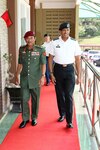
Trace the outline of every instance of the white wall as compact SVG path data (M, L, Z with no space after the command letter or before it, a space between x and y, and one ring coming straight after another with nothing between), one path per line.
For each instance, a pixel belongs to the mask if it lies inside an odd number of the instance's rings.
M5 61L3 57L4 53L7 53L8 55L8 29L4 20L0 17L0 54L1 56L0 55L1 60L0 58L1 64L1 76L2 84L0 85L2 89L2 100L3 106L2 104L3 111L2 109L3 113L7 108L9 106L9 102L8 98L6 102L5 91L5 80L7 76L7 71L8 65L7 61ZM7 0L0 0L0 16L7 10Z
M58 8L74 8L76 3L76 0L36 0L35 3L36 10L37 9L41 8L40 7L40 3L42 3L42 8L46 9L47 7L47 9L51 8L49 9Z
M18 34L17 32L18 36L17 35L18 39L18 47L20 47L24 41L23 37L25 32L29 30L30 30L30 5L28 4L29 3L23 0L18 0L17 3L17 20ZM25 22L25 25L24 23L22 28L22 25L21 20L25 20L22 22Z
M3 105L2 106L3 110L1 111L5 112L9 106L10 102L10 101L5 92L5 80L8 74L7 75L8 63L4 60L3 56L5 52L6 53L8 54L8 29L4 20L0 17L0 52L1 69L2 85L1 84L2 94L2 101ZM25 27L25 33L28 30L30 30L30 11L29 0L18 0L14 1L16 2L16 11L15 9L16 13L16 19L17 17L16 32L17 33L16 40L17 42L16 43L17 47L20 47L23 36L23 34L21 37L21 30L22 32L21 25L21 19L24 18L25 18L26 22ZM0 16L7 10L7 0L0 0ZM15 52L18 53L18 51Z

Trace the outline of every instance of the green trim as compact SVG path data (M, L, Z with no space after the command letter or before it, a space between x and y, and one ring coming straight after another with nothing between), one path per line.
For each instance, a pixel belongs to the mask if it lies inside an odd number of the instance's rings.
M15 120L18 116L18 113L15 113L9 112L2 120L0 123L0 145L2 143L5 137L13 124Z

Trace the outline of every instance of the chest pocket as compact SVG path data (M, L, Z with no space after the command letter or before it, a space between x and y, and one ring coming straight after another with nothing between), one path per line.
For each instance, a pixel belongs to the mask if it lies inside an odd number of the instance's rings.
M22 52L21 57L23 63L27 62L27 53L23 53Z
M38 52L31 52L31 61L38 61L40 57L40 53Z
M61 47L59 47L57 48L56 46L54 54L56 55L54 56L60 57L61 56L63 51L62 51Z

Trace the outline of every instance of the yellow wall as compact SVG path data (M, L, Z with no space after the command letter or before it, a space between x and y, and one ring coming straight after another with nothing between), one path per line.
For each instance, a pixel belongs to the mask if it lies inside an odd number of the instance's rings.
M41 9L36 9L36 36L37 38L36 43L38 44L42 44L43 42L43 36L45 33L49 33L51 36L51 38L55 38L59 36L59 26L62 22L66 22L66 21L70 23L71 25L71 35L74 39L75 35L75 8L67 9L45 9L39 8Z

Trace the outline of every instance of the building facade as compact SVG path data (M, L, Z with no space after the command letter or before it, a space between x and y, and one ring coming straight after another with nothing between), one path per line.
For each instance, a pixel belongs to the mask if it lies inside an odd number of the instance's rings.
M51 37L54 38L58 37L59 34L58 29L59 24L65 21L69 21L71 25L71 36L77 38L78 24L78 5L76 5L76 0L50 0L52 1L44 0L13 0L15 1L9 0L4 0L0 1L0 16L7 10L8 10L10 17L11 20L13 24L9 27L8 28L4 20L0 17L0 86L0 119L4 113L8 111L10 106L10 102L9 97L6 90L5 89L6 83L6 79L8 76L7 71L8 67L8 63L4 60L3 56L5 53L9 55L10 53L12 56L11 66L10 70L12 74L15 74L16 70L18 55L18 50L20 46L21 45L25 45L23 36L26 31L31 30L36 32L36 44L40 45L43 41L43 37L44 33L48 33L51 34ZM13 84L15 81L14 77L11 81Z
M9 65L8 67L8 62L4 59L3 55L5 54L10 55L11 53L12 57L11 66L10 70L12 74L15 74L17 64L17 60L18 50L19 46L24 44L23 36L26 31L29 30L30 30L30 7L29 0L18 0L13 1L9 0L4 0L0 1L0 16L7 10L8 10L10 18L12 22L12 25L9 27L8 28L4 20L0 17L0 86L0 119L4 113L8 110L9 110L10 102L9 97L6 90L5 89L6 84L6 80L8 77L9 76L7 72ZM11 81L14 82L14 79Z

